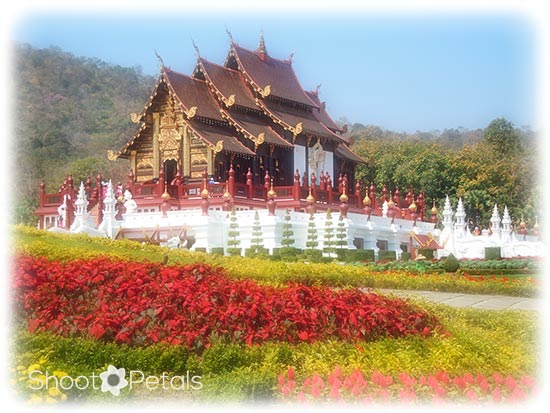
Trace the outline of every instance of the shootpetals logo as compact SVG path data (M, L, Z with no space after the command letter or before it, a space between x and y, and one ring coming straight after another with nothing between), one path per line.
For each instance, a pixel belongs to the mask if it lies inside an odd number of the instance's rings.
M128 382L125 377L125 369L123 368L118 369L110 364L106 371L102 372L99 376L102 381L101 390L103 392L111 392L112 395L117 396L120 394L120 390L128 386Z
M81 375L76 377L71 376L63 372L56 371L52 374L48 371L44 371L36 369L28 372L29 388L33 390L48 390L55 394L57 390L66 391L73 389L83 390L87 390L91 389L105 393L109 392L114 396L119 396L122 389L128 388L128 391L132 391L134 387L146 388L150 391L158 390L169 391L194 391L201 390L203 385L201 381L201 376L197 375L193 375L188 371L183 375L170 375L164 372L160 376L148 375L139 370L131 370L126 374L126 368L118 368L112 365L108 365L107 369L99 374L93 373L88 376Z

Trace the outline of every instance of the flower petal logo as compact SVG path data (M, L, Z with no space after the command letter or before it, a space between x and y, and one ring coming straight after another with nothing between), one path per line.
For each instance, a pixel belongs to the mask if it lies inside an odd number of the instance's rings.
M113 396L119 396L120 390L124 388L128 385L128 381L125 378L125 369L123 368L117 369L115 366L109 365L106 371L102 372L99 376L102 380L101 391L104 392L110 391Z

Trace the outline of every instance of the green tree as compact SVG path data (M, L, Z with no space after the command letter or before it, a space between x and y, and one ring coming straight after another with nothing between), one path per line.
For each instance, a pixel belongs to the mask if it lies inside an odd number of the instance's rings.
M347 247L348 244L347 239L347 231L346 229L342 214L341 216L340 214L339 219L336 231L336 246L339 248L343 248Z
M238 238L240 234L239 232L239 228L236 214L235 207L233 207L229 219L230 217L229 229L227 234L228 238L227 244L228 246L227 250L230 255L240 255L241 251L239 247L240 241Z
M332 216L330 208L328 208L326 214L325 226L324 231L324 249L329 255L331 258L334 248L335 241L333 240L334 236L334 229L332 220Z
M490 122L490 123L485 130L484 135L484 140L492 146L494 150L498 151L502 155L510 155L520 150L521 145L519 136L512 123L504 118L497 118Z
M318 235L316 226L315 221L315 217L313 213L310 214L307 235L306 247L310 249L315 249L319 244L318 239Z
M295 241L293 237L294 233L292 229L292 225L291 220L290 211L291 210L287 209L285 214L284 221L282 225L282 236L281 245L288 248L289 247L295 243Z
M257 252L259 248L263 248L263 237L262 230L260 222L259 215L258 211L256 210L255 212L253 225L252 228L251 249L252 247L256 253Z

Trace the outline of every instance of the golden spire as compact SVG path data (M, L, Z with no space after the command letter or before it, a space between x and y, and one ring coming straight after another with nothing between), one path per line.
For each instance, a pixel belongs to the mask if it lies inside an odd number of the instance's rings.
M262 29L260 34L260 38L257 50L258 53L266 55L268 54L267 51L264 38L263 29Z
M167 184L165 184L165 187L164 192L161 196L161 198L165 201L167 201L171 199L171 197L167 190Z
M369 206L371 205L371 201L369 197L368 198L368 193L367 191L363 200L363 204L365 205L369 205Z
M431 210L431 214L433 215L437 215L438 211L437 207L436 206L436 202L437 201L433 200L433 206Z
M417 209L417 207L414 200L413 200L409 206L409 210L412 212L415 212Z
M269 191L268 192L268 198L272 199L275 198L276 194L273 187L273 178L271 181L271 186Z
M394 208L395 204L393 200L394 199L390 199L388 202L388 208Z
M315 202L315 198L313 196L311 190L311 186L309 189L309 194L307 198L306 199L307 202L311 204L311 203Z
M342 202L347 202L349 198L348 197L346 193L346 185L344 185L343 188L343 192L339 199Z

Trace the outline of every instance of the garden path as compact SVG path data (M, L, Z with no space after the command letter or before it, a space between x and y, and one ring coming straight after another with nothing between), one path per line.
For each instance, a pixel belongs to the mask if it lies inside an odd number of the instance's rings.
M483 309L502 310L506 309L515 310L531 310L536 311L541 309L542 305L542 298L537 298L519 297L492 295L470 294L442 292L405 290L383 289L378 289L378 291L384 294L392 294L404 298L411 297L418 298L455 307L467 307L479 309Z

